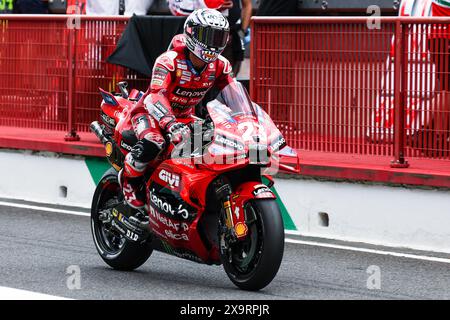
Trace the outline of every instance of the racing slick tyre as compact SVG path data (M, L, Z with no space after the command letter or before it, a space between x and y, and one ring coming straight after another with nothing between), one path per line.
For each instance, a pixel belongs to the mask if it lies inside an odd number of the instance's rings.
M245 206L246 223L249 229L246 239L231 245L231 253L221 250L221 258L225 271L232 282L238 287L243 290L256 291L266 287L275 277L280 267L284 251L284 244L285 240L284 227L281 212L275 200L271 199L258 199L248 202Z
M100 219L101 212L112 208L119 203L123 201L123 197L117 176L117 172L112 168L104 174L95 191L91 208L91 230L96 248L102 259L111 267L117 270L128 271L134 270L146 262L152 253L153 249L150 243L146 241L141 243L133 242L128 240L113 229L110 224L106 223Z

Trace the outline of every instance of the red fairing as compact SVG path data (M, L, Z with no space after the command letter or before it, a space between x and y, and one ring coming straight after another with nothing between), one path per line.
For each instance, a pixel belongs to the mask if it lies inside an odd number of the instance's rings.
M252 199L276 199L276 197L270 189L266 185L256 181L249 181L251 182L246 182L240 185L235 192L234 191L231 197L231 209L233 213L233 225L241 224L246 225L244 210L245 205Z
M199 227L198 223L206 209L206 200L204 196L210 183L217 177L217 173L196 169L192 164L190 159L171 159L163 162L154 172L147 186L148 193L146 198L149 205L149 215L152 231L158 235L174 248L182 248L195 253L202 261L219 261L219 256L218 248L207 249L199 234ZM169 203L175 203L178 197L182 198L183 203L181 207L173 205L166 211L164 206ZM166 189L167 198L163 198L157 190L162 187ZM178 211L173 217L169 211Z
M256 166L267 169L277 153L284 149L285 141L267 114L258 105L252 105L251 100L243 86L229 77L230 69L225 60L220 60L215 63L207 66L212 71L204 73L206 77L215 77L207 84L221 86L227 84L218 97L207 105L210 117L212 132L210 138L202 145L203 153L196 152L178 159L172 151L176 148L174 144L170 144L148 165L152 170L146 178L146 193L145 210L148 215L152 234L161 241L166 251L177 256L205 263L221 263L219 246L217 242L217 209L220 205L227 214L227 226L239 241L245 241L252 232L246 221L246 204L255 199L272 199L276 198L268 186L263 184L254 174ZM137 139L142 138L140 134L162 134L156 123L156 118L160 117L159 125L168 119L182 115L190 115L192 109L180 110L172 105L173 89L177 87L189 89L191 84L198 88L198 82L181 84L181 79L175 75L183 63L176 59L185 56L176 51L169 51L174 58L170 60L164 54L157 64L164 71L164 77L155 77L147 95L137 103L102 91L103 101L102 106L103 112L117 122L114 133L115 144L124 155L128 154ZM231 188L227 178L229 172L235 178L241 169L243 180ZM125 163L117 161L114 151L109 159L118 171ZM148 132L139 128L139 123L147 120L152 123L152 130ZM252 153L255 149L261 151L260 156L252 158ZM191 122L192 117L176 119L182 122ZM145 116L138 121L133 124L136 115ZM251 170L250 178L246 178L247 169ZM156 78L162 81L161 85L154 83Z
M179 35L173 39L172 44L173 49L166 52L157 58L155 65L153 69L151 84L144 96L133 111L133 114L142 113L142 108L146 108L149 113L160 123L160 127L164 129L168 123L176 118L186 118L193 114L196 106L203 99L205 95L212 87L216 87L221 90L234 80L231 75L232 68L228 60L221 56L215 62L207 64L202 72L198 73L194 68L188 57L188 51L183 40L183 36Z

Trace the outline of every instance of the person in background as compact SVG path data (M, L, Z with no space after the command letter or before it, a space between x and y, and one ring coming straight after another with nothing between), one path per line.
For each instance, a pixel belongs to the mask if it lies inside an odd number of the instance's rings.
M132 16L133 14L140 15L146 15L149 9L153 3L153 0L90 0L86 0L86 15L119 15Z
M436 110L432 125L437 140L438 148L441 148L442 143L446 143L450 137L450 29L448 25L434 25L430 32L429 39L429 44L432 60L435 65L435 70L437 79L438 89L435 102L436 104ZM450 0L433 0L432 7L432 17L450 17Z
M0 0L0 14L10 14L14 12L14 6L15 0Z
M67 3L67 14L86 14L86 0L68 0Z
M229 20L231 32L230 33L230 40L228 45L222 55L229 60L233 68L233 73L236 77L240 70L242 62L244 59L245 50L244 43L244 38L248 35L251 16L253 8L251 0L233 0L233 6L229 10L228 20Z
M198 9L204 9L208 8L211 9L215 9L221 11L224 16L227 16L226 10L231 8L233 5L232 0L167 0L167 1L171 14L175 16L188 16L194 11Z
M261 0L261 2L257 14L259 16L292 16L298 14L298 0Z
M14 9L14 13L25 14L47 14L48 12L48 0L16 0L15 2Z
M440 82L441 90L446 92L447 96L450 92L450 31L448 25L440 25L432 29L430 37L430 46L434 61L436 65L437 73ZM433 0L432 7L432 17L450 17L450 0Z

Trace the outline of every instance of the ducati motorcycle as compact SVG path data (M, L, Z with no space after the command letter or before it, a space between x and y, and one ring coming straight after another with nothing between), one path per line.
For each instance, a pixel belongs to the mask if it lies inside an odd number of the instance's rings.
M283 257L285 235L282 217L275 195L270 189L274 182L265 172L279 168L284 171L299 173L297 153L287 146L285 140L268 115L262 108L252 102L245 88L239 82L234 82L221 91L217 98L207 104L208 116L204 119L194 117L184 120L192 129L191 139L175 146L167 139L167 148L150 164L143 178L142 189L146 196L146 207L142 210L134 210L126 204L118 180L118 172L123 166L125 157L137 140L131 125L130 111L142 96L142 92L134 90L129 94L125 83L119 83L120 94L113 94L100 89L103 98L100 120L91 123L91 129L105 146L106 156L111 165L98 184L93 197L91 213L91 229L96 248L102 259L112 268L120 270L133 270L145 263L155 249L191 261L212 265L222 265L230 280L238 287L245 290L259 290L268 285L277 274Z

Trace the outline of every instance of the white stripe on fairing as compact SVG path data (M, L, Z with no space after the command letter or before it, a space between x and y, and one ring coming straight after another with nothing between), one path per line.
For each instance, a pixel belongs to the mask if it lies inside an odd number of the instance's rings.
M84 212L80 212L76 211L53 208L43 206L31 205L22 204L10 202L4 202L0 201L0 206L4 206L20 208L34 210L42 211L59 213L75 215L80 216L90 216L90 213Z
M0 287L0 300L71 300L66 298L55 296L43 294L25 290L22 290L5 287Z
M396 252L371 249L359 247L339 245L330 243L310 241L298 240L287 238L286 237L285 242L289 243L312 246L329 248L374 254L381 255L385 255L403 258L406 258L418 260L435 262L450 263L450 259L446 258L442 258L429 256L410 254ZM0 202L0 206L6 206L15 207L33 210L53 212L73 215L82 216L90 216L89 213L45 207L13 203L9 202ZM285 234L297 235L300 233L297 231L292 231L286 230Z
M304 245L312 246L329 248L343 250L360 252L381 255L395 256L396 257L412 259L426 261L446 263L450 263L450 259L446 258L442 258L436 257L419 255L403 253L388 251L379 250L357 247L347 246L328 243L324 243L311 241L307 241L291 239L287 238L285 242Z

